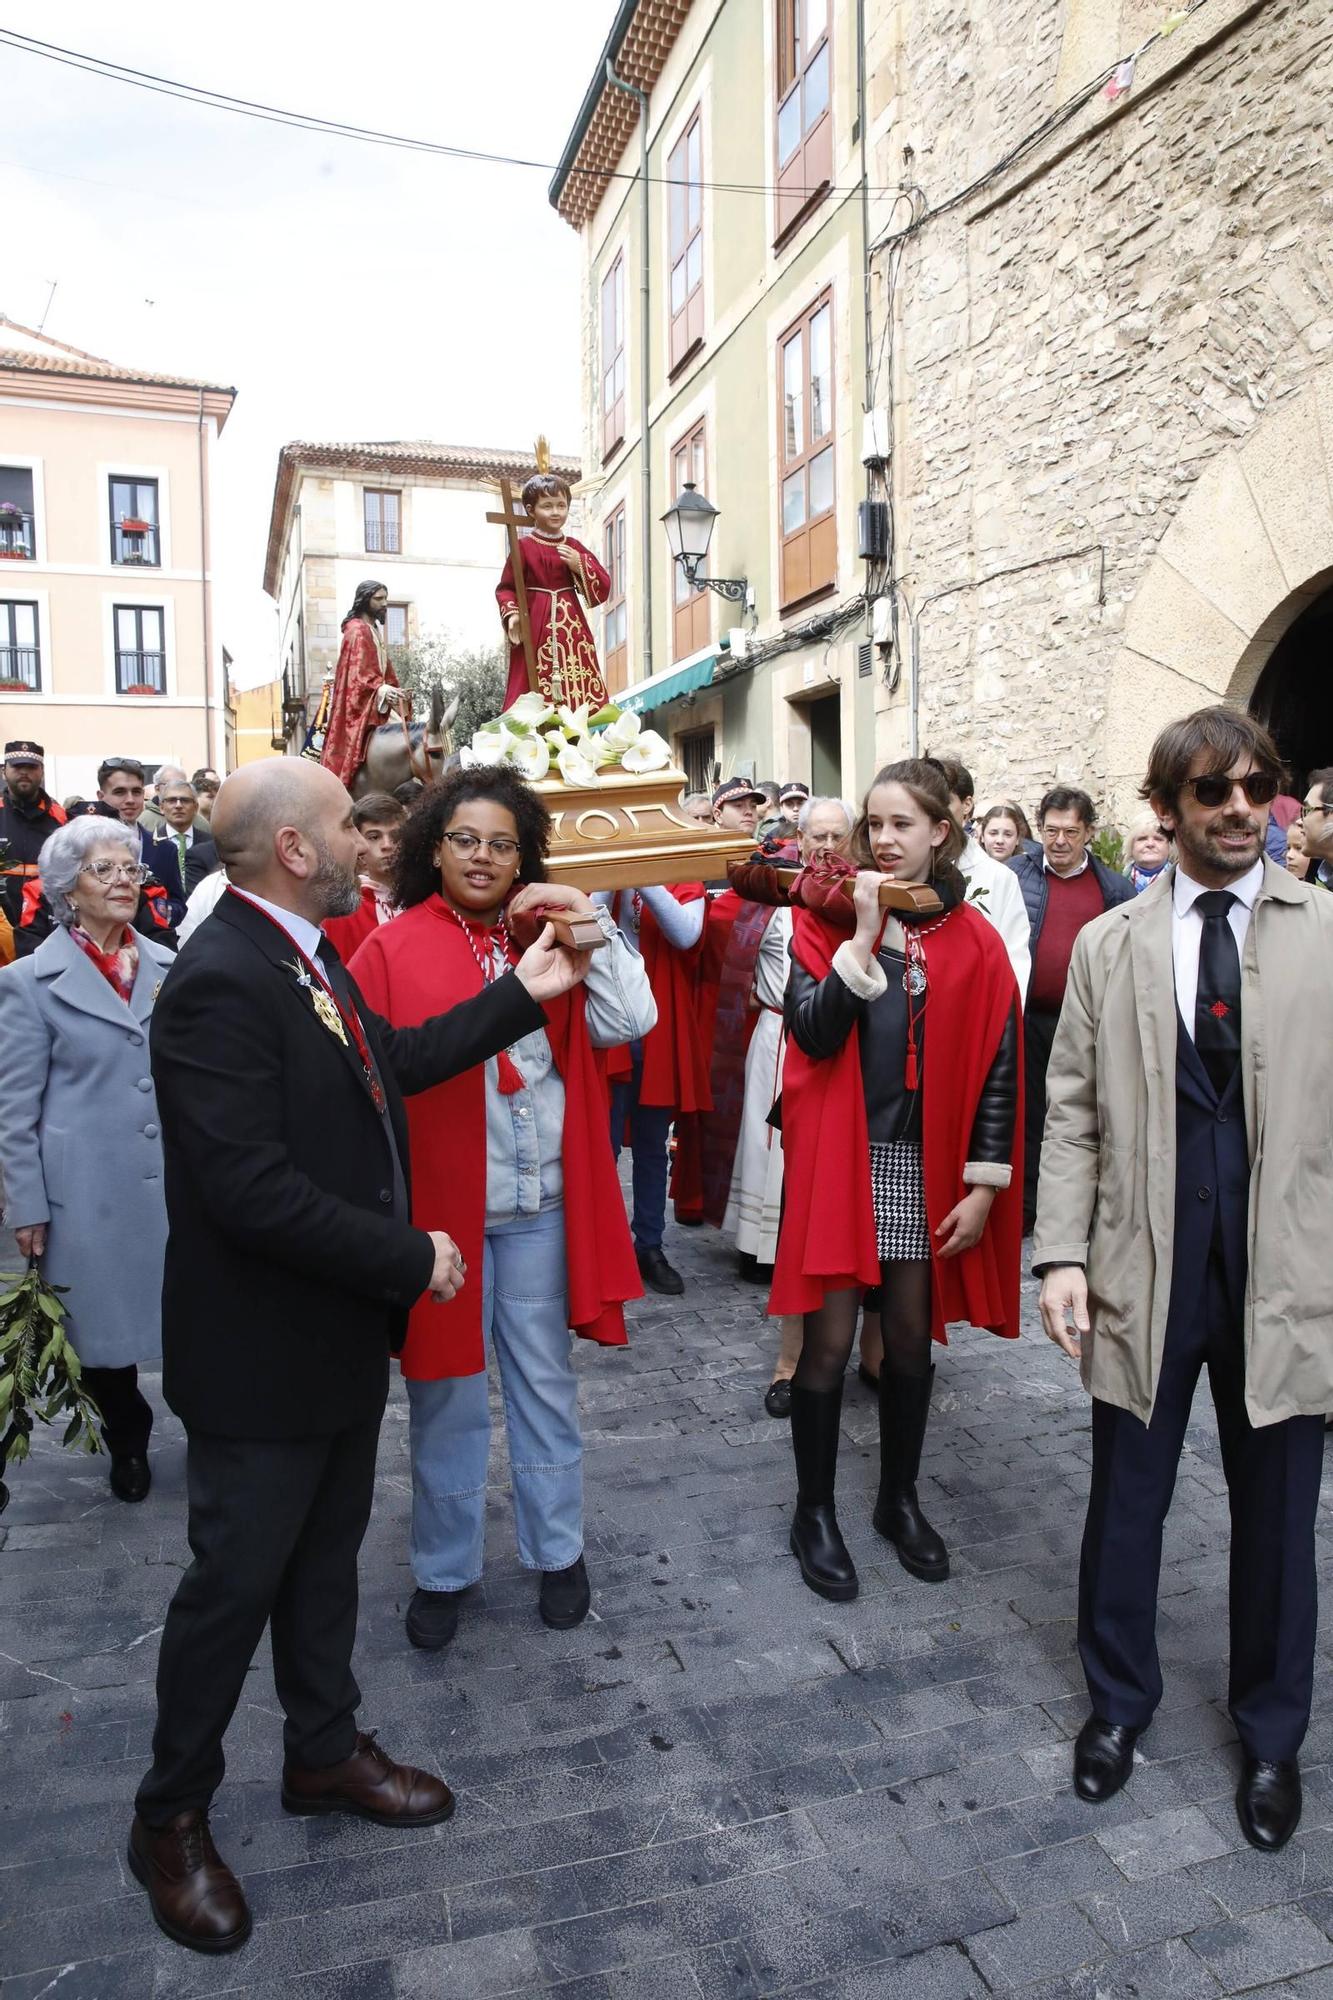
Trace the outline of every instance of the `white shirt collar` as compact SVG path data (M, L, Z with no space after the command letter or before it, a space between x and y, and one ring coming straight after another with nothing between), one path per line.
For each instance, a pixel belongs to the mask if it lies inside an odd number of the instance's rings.
M299 914L231 884L232 892L243 897L270 916L311 959L315 958L323 936L321 929Z
M1085 849L1083 857L1079 867L1066 876L1057 875L1056 879L1074 880L1085 871L1090 863L1091 856L1090 849ZM1052 868L1048 858L1043 850L1042 863L1045 872L1056 875L1056 871Z
M1178 863L1173 868L1173 906L1177 915L1182 916L1190 911L1199 897L1207 892L1207 887L1185 873ZM1264 880L1264 864L1261 858L1243 875L1232 881L1227 890L1251 912Z

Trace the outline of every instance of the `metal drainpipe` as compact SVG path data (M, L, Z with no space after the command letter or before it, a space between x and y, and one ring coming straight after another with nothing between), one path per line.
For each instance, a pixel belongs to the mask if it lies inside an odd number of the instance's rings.
M211 676L211 640L209 607L204 425L204 392L200 387L198 403L197 436L198 456L201 607L202 616L206 746L206 757L210 768L217 769Z
M649 366L651 330L650 309L650 204L648 115L649 93L619 78L609 56L605 63L606 79L612 86L635 98L639 106L642 262L641 267L640 448L641 460L643 643L644 678L651 677L653 670L652 614L652 527Z

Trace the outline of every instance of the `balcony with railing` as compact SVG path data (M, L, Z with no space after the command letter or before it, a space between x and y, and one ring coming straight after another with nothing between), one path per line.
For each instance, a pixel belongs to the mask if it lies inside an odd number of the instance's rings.
M116 688L118 694L166 694L165 664L165 653L160 651L118 651L116 657Z
M119 566L160 566L159 532L156 524L144 519L123 517L113 522L112 561Z
M15 693L36 694L41 692L41 672L40 649L34 646L0 644L0 693Z
M17 508L0 503L0 559L35 561L36 554L34 524L32 516Z

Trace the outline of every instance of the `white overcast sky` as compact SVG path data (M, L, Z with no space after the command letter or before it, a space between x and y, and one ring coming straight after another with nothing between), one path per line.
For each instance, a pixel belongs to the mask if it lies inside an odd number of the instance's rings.
M276 667L275 612L262 591L262 565L277 451L286 440L428 438L443 442L527 447L540 429L557 449L580 450L578 238L547 204L548 173L456 162L300 133L92 77L0 44L0 185L3 189L0 313L36 327L56 279L46 332L111 359L236 386L239 395L221 442L213 555L220 631L242 685L270 679ZM207 10L158 0L111 8L85 0L52 0L13 24L49 42L268 104L455 144L556 162L615 12L610 0L443 0L443 4L301 5L243 0Z

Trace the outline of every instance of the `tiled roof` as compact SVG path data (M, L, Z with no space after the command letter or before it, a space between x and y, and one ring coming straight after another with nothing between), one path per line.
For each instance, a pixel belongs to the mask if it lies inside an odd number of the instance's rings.
M232 397L237 393L233 387L123 366L75 348L0 315L0 342L6 328L42 344L38 349L0 345L0 369L107 380L171 388L200 389Z
M640 115L637 100L608 82L605 72L608 59L622 81L649 93L657 82L688 13L692 0L623 0L548 192L551 205L577 230L594 215L608 185L607 176L619 167Z
M505 477L518 485L534 473L534 453L495 448L438 444L425 439L336 443L293 441L280 449L264 572L264 588L271 596L276 591L283 542L298 471L317 470L458 479L487 485ZM573 484L582 476L579 460L552 454L550 468Z
M428 476L523 480L531 476L535 465L532 451L515 451L494 448L438 444L428 440L391 440L341 443L292 441L281 449L280 464L330 468L341 467L361 471L417 472ZM572 482L580 478L581 468L578 459L552 456L552 469Z

